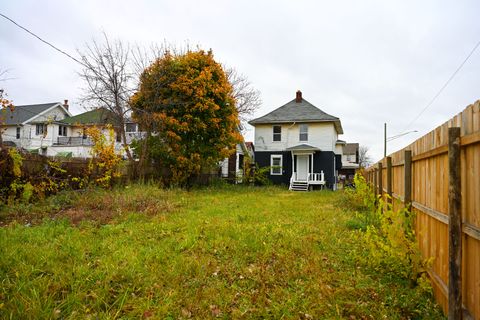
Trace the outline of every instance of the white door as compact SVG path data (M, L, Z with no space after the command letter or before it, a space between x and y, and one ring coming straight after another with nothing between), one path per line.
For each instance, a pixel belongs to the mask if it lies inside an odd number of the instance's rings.
M309 164L309 156L307 155L297 155L297 180L303 181L307 181Z

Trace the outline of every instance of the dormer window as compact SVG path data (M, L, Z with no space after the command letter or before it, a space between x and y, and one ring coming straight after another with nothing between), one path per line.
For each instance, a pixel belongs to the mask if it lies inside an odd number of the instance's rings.
M299 141L308 141L308 124L300 124L299 127Z
M281 126L279 125L274 125L273 128L273 139L274 143L276 141L281 141Z

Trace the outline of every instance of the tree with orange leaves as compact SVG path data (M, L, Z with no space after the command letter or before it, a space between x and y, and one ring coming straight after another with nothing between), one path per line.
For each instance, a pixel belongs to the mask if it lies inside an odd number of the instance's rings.
M212 51L198 50L176 55L168 52L158 59L143 72L140 79L140 87L131 100L134 111L134 118L151 134L147 135L145 147L148 146L149 158L156 161L169 168L172 173L172 182L181 185L187 184L190 178L213 166L233 152L235 146L242 138L238 131L239 121L232 87L221 65L214 60Z
M0 147L3 147L3 139L2 134L4 129L3 126L4 126L6 122L6 118L7 110L8 108L12 113L14 109L14 106L11 100L7 99L7 95L2 88L1 90L0 88Z

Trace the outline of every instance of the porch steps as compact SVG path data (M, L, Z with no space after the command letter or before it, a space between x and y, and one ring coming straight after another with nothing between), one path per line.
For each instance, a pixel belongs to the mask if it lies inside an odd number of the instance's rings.
M308 191L309 187L309 186L308 182L304 181L294 181L290 183L290 185L289 189L293 191Z

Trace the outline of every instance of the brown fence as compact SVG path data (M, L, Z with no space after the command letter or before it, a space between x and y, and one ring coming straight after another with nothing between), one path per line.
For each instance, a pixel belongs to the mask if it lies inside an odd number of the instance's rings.
M421 252L425 258L434 258L429 274L432 280L435 297L444 310L449 313L449 318L454 318L455 308L467 319L480 319L480 99L459 114L400 151L394 153L367 169L366 178L378 194L389 194L397 200L395 206L411 203L411 208L416 214L415 229ZM455 237L457 221L459 238ZM457 127L459 137L455 137L455 128ZM455 304L455 299L460 299L461 303ZM458 221L454 220L458 210ZM460 166L460 170L456 165L456 161Z

